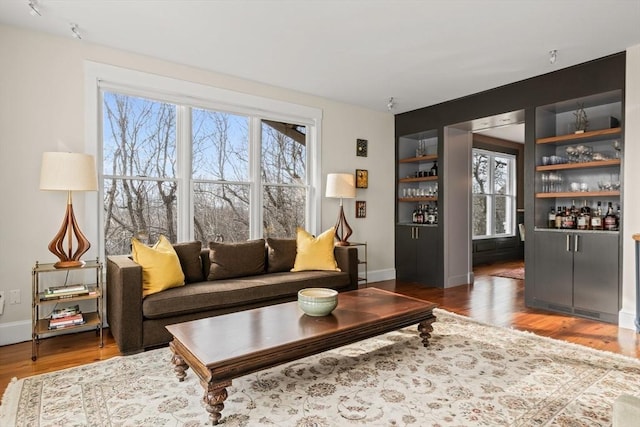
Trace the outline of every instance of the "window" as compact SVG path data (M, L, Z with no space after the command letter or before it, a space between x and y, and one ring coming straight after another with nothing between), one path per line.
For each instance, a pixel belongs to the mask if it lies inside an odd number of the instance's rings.
M515 179L516 175L515 164L515 156L508 154L478 149L473 149L472 164L472 191L473 195L472 220L473 238L507 237L515 235Z
M307 126L266 119L255 115L228 112L177 102L173 102L109 90L102 90L102 165L104 244L106 255L130 253L130 239L135 236L145 242L155 242L160 234L164 234L173 242L197 239L205 244L212 240L239 241L266 236L294 238L296 227L304 227L311 212L307 141Z

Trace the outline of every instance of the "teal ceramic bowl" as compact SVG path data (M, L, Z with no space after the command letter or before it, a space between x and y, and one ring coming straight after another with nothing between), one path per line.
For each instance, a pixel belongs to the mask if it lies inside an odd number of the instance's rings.
M336 308L338 301L338 292L332 289L322 288L308 288L298 291L298 305L304 313L310 316L324 316L328 315Z

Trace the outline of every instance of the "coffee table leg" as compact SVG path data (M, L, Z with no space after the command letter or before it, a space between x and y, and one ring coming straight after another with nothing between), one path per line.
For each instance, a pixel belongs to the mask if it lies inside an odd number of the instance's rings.
M432 315L431 317L423 321L418 324L418 331L424 347L428 347L429 343L428 341L431 336L433 329L432 323L436 322L436 316Z
M174 365L174 371L179 381L182 382L186 376L186 371L189 367L184 360L178 353L172 340L169 345L171 350L173 354L172 358L172 362Z
M212 422L212 425L217 425L221 417L221 413L224 408L224 402L228 396L226 387L231 386L231 381L220 383L209 383L204 395L203 400L206 406L206 409Z

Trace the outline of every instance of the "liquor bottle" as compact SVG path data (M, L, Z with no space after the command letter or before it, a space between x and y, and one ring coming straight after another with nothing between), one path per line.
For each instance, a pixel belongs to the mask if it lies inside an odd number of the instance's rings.
M413 210L412 215L412 223L417 223L417 207Z
M430 176L437 176L438 174L438 168L437 161L434 161L430 171Z
M434 224L438 224L438 211L437 202L438 201L434 202L433 215L434 213Z
M585 199L583 207L580 210L577 221L577 229L582 230L587 230L590 228L590 224L591 210L587 205L587 201Z
M556 213L554 207L552 206L548 214L548 227L551 228L556 228Z
M436 223L435 219L434 210L430 203L427 211L427 223L432 225Z
M601 203L599 200L597 203L597 208L596 206L595 212L592 212L591 221L591 229L594 230L603 230L602 214Z
M418 205L417 219L417 223L419 224L423 224L424 222L424 213L421 205Z
M571 208L565 208L565 213L563 217L562 216L562 221L561 228L564 229L574 229L575 227L575 217L573 213Z
M603 220L603 226L604 230L610 231L614 231L618 230L618 228L617 219L612 206L612 202L609 202L607 212Z
M555 220L555 228L559 229L562 228L562 218L564 214L564 210L559 206L557 208Z

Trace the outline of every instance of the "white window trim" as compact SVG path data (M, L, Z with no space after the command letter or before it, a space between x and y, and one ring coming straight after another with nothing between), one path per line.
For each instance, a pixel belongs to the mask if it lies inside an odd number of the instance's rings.
M299 124L307 126L307 178L309 208L307 212L306 227L311 231L319 235L321 208L320 192L321 186L321 134L323 113L321 109L229 90L192 82L85 60L85 151L95 156L99 172L99 183L103 180L102 171L103 155L99 146L102 130L101 125L102 107L100 90L110 90L145 97L156 95L166 102L187 103L198 107L239 114L266 119ZM95 229L86 231L98 237L98 252L101 259L105 258L104 237L103 187L96 193L88 193L87 202L89 206L97 206L97 217L87 218L88 224L93 224L95 219ZM188 234L193 238L193 212L179 212L183 219L179 220L178 229L183 231L189 228ZM180 125L185 112L178 108L178 132L191 132L190 127L186 129ZM188 197L186 193L193 190L184 184L183 190L177 197ZM189 180L191 176L182 176L186 171L182 167L178 180ZM182 161L190 160L187 153L180 152ZM251 126L259 132L261 126ZM255 209L261 209L260 203Z
M493 215L488 215L488 220L491 224L492 235L472 236L472 240L479 240L503 238L515 237L516 219L516 202L517 198L516 189L516 156L512 154L478 148L473 148L471 152L481 152L491 158L493 163L495 156L501 156L510 158L509 167L509 192L503 196L511 198L511 211L509 214L512 220L511 231L501 234L494 234L495 227ZM489 196L490 206L489 210L492 214L494 211L495 197L498 195L493 192L489 193L476 193L472 191L472 200L475 195ZM494 175L491 171L488 184L489 188L494 189Z

